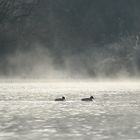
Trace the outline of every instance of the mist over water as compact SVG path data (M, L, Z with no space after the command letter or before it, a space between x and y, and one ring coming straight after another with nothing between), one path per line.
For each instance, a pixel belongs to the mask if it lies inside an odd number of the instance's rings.
M46 47L38 43L34 44L33 45L28 51L24 51L21 49L16 50L13 54L7 56L5 61L6 61L5 67L3 68L4 72L1 72L1 76L5 77L6 78L23 78L28 79L33 78L60 79L68 79L66 78L73 79L93 79L104 78L109 79L107 78L119 79L138 78L139 76L139 64L138 66L139 61L136 59L139 59L139 47L135 45L137 44L131 44L135 46L130 46L129 42L122 42L120 43L124 43L122 47L117 43L112 44L108 45L105 49L101 48L88 48L82 52L76 53L64 53L60 56L55 56L57 55L53 54L51 50L46 48ZM120 56L122 52L123 54L124 55ZM124 41L129 41L129 39L128 39Z
M48 0L0 0L0 140L93 140L136 140L140 139L140 71L140 0ZM92 95L95 99L91 102L84 102L80 100L83 98L89 98ZM67 99L63 102L56 102L54 99L64 97Z
M27 2L20 0L22 1L9 2L9 8L4 5L2 0L1 0L0 11L0 76L4 78L12 78L16 77L21 78L65 78L65 79L70 78L85 78L83 79L92 78L134 78L139 77L140 71L140 55L139 57L140 50L139 35L140 29L139 27L140 19L139 15L140 11L140 2L137 0L125 0L123 1L119 0L114 2L113 0L106 1L90 0L85 1L83 0L74 1L54 0L55 1L47 0L35 0Z

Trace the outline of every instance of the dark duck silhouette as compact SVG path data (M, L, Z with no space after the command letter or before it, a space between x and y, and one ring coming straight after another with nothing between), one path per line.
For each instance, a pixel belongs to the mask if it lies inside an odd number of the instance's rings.
M55 101L65 101L66 100L64 96L61 97L63 98L56 98Z
M96 99L92 96L89 97L91 98L84 98L80 100L82 101L93 101L93 99Z

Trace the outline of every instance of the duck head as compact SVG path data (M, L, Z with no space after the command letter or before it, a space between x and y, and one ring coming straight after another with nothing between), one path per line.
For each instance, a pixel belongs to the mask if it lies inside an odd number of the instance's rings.
M94 97L92 96L90 96L90 99L94 99Z
M62 96L62 99L65 100L65 98L66 97Z

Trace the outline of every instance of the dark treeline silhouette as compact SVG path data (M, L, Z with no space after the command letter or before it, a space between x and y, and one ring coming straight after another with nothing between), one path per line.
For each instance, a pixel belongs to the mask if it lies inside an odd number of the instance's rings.
M25 19L32 15L31 14L34 8L39 4L39 0L30 0L26 1L22 0L0 0L0 50L1 54L5 54L6 53L10 50L11 52L11 49L9 48L15 49L11 47L13 46L16 47L16 44L18 40L18 38L22 38L24 33L24 27ZM10 48L9 46L10 44Z
M12 20L16 21L24 17L24 16L28 16L30 15L32 10L34 6L38 4L39 0L30 0L26 1L22 0L18 1L20 0L0 0L0 22L9 21L14 21Z
M100 76L109 75L117 75L121 71L122 71L131 75L139 75L140 67L140 58L139 54L140 50L139 44L140 28L140 1L138 0L76 0L6 0L0 0L0 70L1 75L6 74L7 69L12 67L7 60L7 56L14 54L18 50L25 52L33 49L35 43L39 43L50 51L56 64L63 68L70 69L71 67L70 73L75 72L79 73L79 70L86 68L86 74L91 76L102 75ZM67 57L69 67L66 66L66 61Z

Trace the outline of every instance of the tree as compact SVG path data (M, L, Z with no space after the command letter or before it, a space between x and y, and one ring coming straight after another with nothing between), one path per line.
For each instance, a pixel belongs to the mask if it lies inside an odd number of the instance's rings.
M36 5L38 5L39 0L27 0L29 1L25 0L0 0L0 23L2 23L6 21L15 21L28 16L30 15L33 9Z

